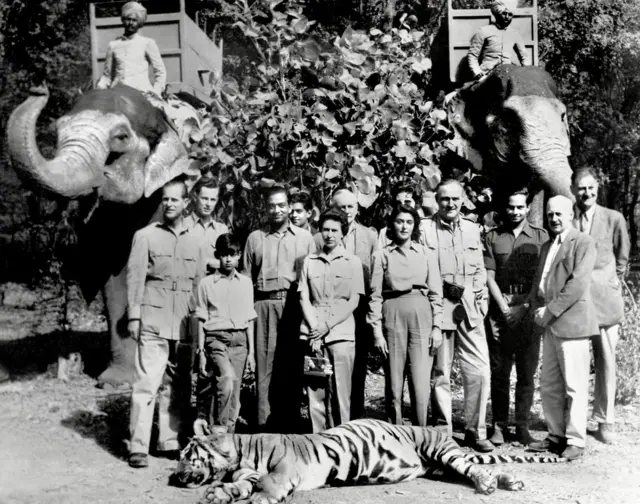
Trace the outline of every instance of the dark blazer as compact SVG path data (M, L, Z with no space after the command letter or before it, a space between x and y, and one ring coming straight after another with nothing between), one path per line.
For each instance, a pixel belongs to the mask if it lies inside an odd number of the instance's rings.
M536 273L529 298L533 309L545 306L554 316L547 327L553 335L559 338L581 338L599 334L598 323L590 296L590 281L596 258L596 247L593 239L571 227L555 257L546 278L544 298L540 298L539 291L542 274L550 246L555 238L551 239L543 245Z
M624 316L624 304L621 281L626 272L630 249L630 242L624 217L620 212L596 205L589 235L596 241L597 255L590 290L599 324L602 328L621 323ZM574 227L579 230L579 210L575 211Z

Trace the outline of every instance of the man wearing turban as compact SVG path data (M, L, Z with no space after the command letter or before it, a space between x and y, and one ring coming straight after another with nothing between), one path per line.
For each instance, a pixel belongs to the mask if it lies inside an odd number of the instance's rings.
M143 92L155 95L159 98L163 93L166 83L166 69L156 42L150 38L142 36L138 32L146 20L147 12L144 6L137 2L128 2L122 7L121 14L125 34L110 42L108 46L103 74L96 85L98 89L110 88L119 83L133 87ZM153 71L153 84L149 79L149 65Z
M468 64L475 79L479 78L487 74L497 65L513 63L510 56L510 50L514 50L522 67L531 64L522 39L517 31L510 26L517 4L517 0L497 0L491 2L490 8L492 14L495 19L495 23L483 27L477 32L472 37L468 54Z

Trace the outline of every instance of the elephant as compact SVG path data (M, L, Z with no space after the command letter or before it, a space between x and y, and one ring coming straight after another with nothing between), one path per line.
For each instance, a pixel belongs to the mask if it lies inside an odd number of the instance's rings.
M483 80L462 87L447 103L447 118L458 135L467 142L469 149L466 156L469 160L480 160L482 173L495 183L496 194L498 198L508 195L510 191L527 186L536 197L528 219L541 226L543 219L543 190L546 197L563 195L573 199L571 188L570 146L566 108L557 97L557 87L552 77L540 67L504 64L498 66Z
M111 343L112 363L99 377L99 382L117 385L132 382L135 341L126 337L126 292L125 271L134 232L153 221L159 204L161 187L176 176L187 174L193 178L187 151L174 127L161 110L151 105L140 91L123 84L110 89L90 91L80 96L72 110L57 120L57 149L53 159L45 159L40 152L36 140L36 122L48 99L49 93L45 86L31 88L29 97L12 112L7 125L7 148L13 167L24 182L60 199L67 200L93 195L98 202L89 219L78 232L79 258L75 266L83 295L88 303L102 290L104 298Z

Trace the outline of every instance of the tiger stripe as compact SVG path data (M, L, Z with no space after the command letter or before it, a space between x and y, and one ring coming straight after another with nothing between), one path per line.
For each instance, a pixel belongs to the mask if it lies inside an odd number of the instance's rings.
M393 425L375 419L359 419L321 433L304 435L259 434L246 435L215 432L206 438L194 438L182 452L180 461L172 479L176 484L193 487L211 483L205 493L203 504L226 504L247 498L253 504L276 504L296 490L308 490L327 485L400 482L431 474L436 466L453 471L468 478L479 493L490 494L497 489L520 490L525 485L508 473L490 474L480 465L507 463L557 463L567 461L561 458L537 456L465 454L454 441L441 432L433 428Z

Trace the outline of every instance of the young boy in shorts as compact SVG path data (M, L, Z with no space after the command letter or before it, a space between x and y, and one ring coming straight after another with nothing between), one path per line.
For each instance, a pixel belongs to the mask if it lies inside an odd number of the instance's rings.
M251 279L237 271L240 254L240 245L231 234L225 233L217 238L214 256L221 262L219 268L200 282L196 294L196 316L199 321L197 350L199 374L197 400L197 419L194 424L194 434L199 435L207 434L209 425L224 426L230 434L234 431L240 408L239 400L243 373L246 364L250 372L255 369L253 320L257 317L254 307L253 287Z

